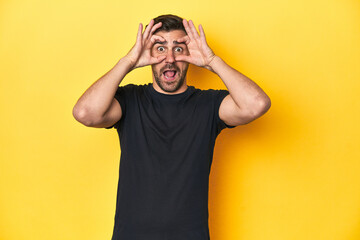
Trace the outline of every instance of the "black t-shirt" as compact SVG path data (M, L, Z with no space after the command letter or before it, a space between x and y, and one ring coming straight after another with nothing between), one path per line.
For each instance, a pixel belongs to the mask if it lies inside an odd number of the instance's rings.
M230 93L226 90L201 90L189 85L185 92L177 94L164 94L157 91L153 88L152 83L144 85L129 84L118 88L115 97L120 103L122 110L122 118L112 126L106 129L116 128L119 136L121 152L115 221L112 240L209 240L208 217L208 187L210 170L213 156L213 150L216 138L222 129L235 127L226 125L219 117L219 107L224 97Z

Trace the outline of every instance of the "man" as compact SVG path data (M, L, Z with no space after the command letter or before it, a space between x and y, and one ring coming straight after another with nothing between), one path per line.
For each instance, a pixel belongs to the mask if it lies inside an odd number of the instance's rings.
M76 120L89 127L106 128L117 128L121 146L121 155L115 221L112 240L209 240L208 217L208 184L215 140L222 129L248 123L264 114L270 108L270 99L254 82L226 64L207 44L203 28L199 25L200 35L192 22L173 15L162 15L150 21L144 32L140 22L135 45L112 69L98 80L80 97L73 110L73 114ZM218 75L224 83L228 90L201 90L186 84L186 73L190 63L207 69ZM151 64L153 83L141 85L128 84L119 88L120 83L128 72Z

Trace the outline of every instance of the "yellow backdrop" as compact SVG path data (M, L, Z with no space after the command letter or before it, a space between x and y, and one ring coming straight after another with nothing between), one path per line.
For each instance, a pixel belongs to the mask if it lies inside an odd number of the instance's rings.
M82 93L95 81L108 71L134 44L139 23L147 24L152 18L162 14L172 13L203 25L210 47L230 65L259 84L272 99L272 106L268 113L252 123L223 131L217 139L210 178L209 219L211 240L360 240L360 136L360 100L360 2L356 0L307 0L297 1L277 0L231 1L227 0L139 1L45 1L5 0L0 3L0 53L1 58L0 105L1 109L0 192L0 240L87 240L110 239L114 220L120 151L118 137L115 129L90 128L80 124L72 117L72 108ZM221 79L209 71L192 66L189 70L188 84L204 89L226 89ZM120 85L151 83L151 67L146 67L131 72Z

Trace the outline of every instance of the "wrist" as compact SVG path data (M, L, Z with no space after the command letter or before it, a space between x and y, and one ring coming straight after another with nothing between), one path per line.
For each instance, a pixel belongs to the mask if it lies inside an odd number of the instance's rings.
M207 69L213 72L214 72L214 65L215 65L218 58L220 58L216 55L214 55L207 65L204 67Z
M129 57L125 56L119 60L118 63L119 64L124 65L128 71L129 72L130 72L136 68L135 65L135 64Z

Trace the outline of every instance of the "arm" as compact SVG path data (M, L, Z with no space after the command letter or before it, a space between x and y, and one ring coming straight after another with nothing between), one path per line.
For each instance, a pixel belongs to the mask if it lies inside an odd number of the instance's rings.
M271 104L270 98L266 94L256 83L228 65L218 56L216 56L207 44L204 31L201 25L199 25L200 35L198 33L192 21L190 19L189 24L184 18L183 23L188 36L178 40L179 41L183 41L187 44L190 55L188 56L183 55L178 57L177 60L182 61L186 61L193 64L207 69L217 74L222 79L230 94L224 98L220 106L219 113L220 118L227 124L231 126L235 126L248 123L254 120L262 115L270 108Z
M78 100L73 109L73 115L76 120L89 127L97 127L99 128L111 126L121 119L122 114L121 107L117 100L114 97L119 85L127 73L133 70L133 69L160 62L164 59L164 56L155 58L150 55L150 49L155 40L164 41L160 36L153 35L154 31L161 26L161 22L155 25L152 19L142 35L142 25L140 22L137 36L136 43L126 56L120 59L114 67L89 87Z
M220 118L227 124L231 126L235 126L248 123L258 118L268 111L271 105L270 99L264 91L253 81L228 65L219 57L215 56L208 66L222 79L230 94L224 98L220 106L219 113Z
M120 105L114 97L114 96L119 85L125 76L131 69L130 64L125 58L121 58L114 67L103 76L91 85L81 96L73 108L73 115L75 119L86 126L93 127L104 127L116 122L116 119L120 119L122 114Z

